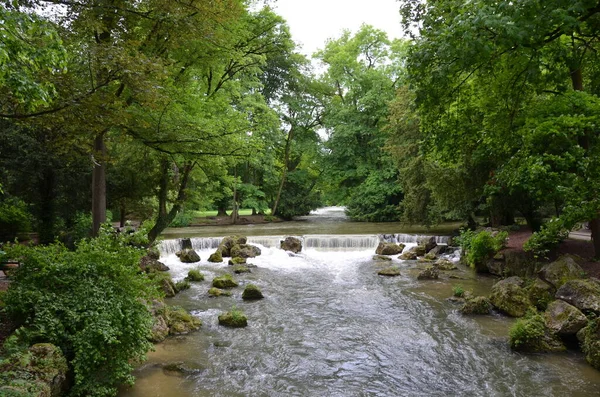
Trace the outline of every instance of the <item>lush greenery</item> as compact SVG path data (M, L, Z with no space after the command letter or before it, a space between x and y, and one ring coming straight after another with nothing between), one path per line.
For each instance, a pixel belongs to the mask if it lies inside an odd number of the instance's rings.
M486 272L486 261L494 256L498 251L504 247L508 233L504 231L493 234L489 231L484 230L477 232L470 230L463 230L459 238L457 239L463 251L463 257L467 264L478 271Z
M149 280L139 270L139 261L143 251L128 244L113 234L108 227L95 239L81 241L76 250L72 252L61 244L33 247L18 245L5 246L8 258L19 258L21 266L14 274L11 287L3 297L7 313L24 323L16 332L12 343L26 346L38 342L50 342L61 348L74 375L72 395L99 396L113 395L120 383L134 381L130 373L134 363L142 359L151 346L148 340L152 323L152 319L146 303L157 295Z
M543 316L541 314L534 312L529 312L526 316L517 320L509 330L509 343L511 347L516 350L521 350L528 346L536 346L545 334L546 327Z

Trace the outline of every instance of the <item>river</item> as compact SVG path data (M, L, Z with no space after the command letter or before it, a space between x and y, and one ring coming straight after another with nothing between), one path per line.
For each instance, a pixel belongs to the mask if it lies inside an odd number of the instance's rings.
M262 255L248 261L258 266L251 274L234 276L240 284L231 297L212 298L207 295L212 277L230 272L228 264L213 264L206 261L218 239L202 238L192 239L203 261L198 264L182 264L173 253L177 246L174 241L165 241L162 247L163 259L176 280L183 278L191 268L199 267L208 281L197 283L167 302L185 307L204 322L199 331L167 340L150 353L148 360L135 371L137 381L134 387L121 391L120 397L262 396L595 396L600 392L600 373L586 364L581 354L576 352L550 355L527 355L511 352L507 344L507 332L513 320L500 315L469 317L460 315L455 304L446 299L452 295L452 287L458 284L477 293L486 293L495 279L476 275L464 266L433 281L418 281L415 274L424 266L412 261L394 260L402 275L393 279L375 274L382 265L372 259L378 238L370 234L389 234L385 237L412 241L409 231L387 228L375 232L373 224L362 224L351 234L339 209L327 209L303 220L304 230L288 230L280 235L304 235L309 247L297 256L290 256L274 246L281 236L265 227L250 240L262 248ZM230 329L218 325L217 315L235 306L245 312L250 323L246 329ZM243 285L253 282L262 289L266 299L251 302L241 300ZM163 370L162 364L181 361L190 372L182 374ZM344 235L331 233L337 227ZM229 230L219 236L235 233Z

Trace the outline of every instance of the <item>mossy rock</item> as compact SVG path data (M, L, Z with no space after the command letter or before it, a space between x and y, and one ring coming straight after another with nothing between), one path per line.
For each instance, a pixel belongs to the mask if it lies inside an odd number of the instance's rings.
M589 324L577 333L577 337L580 342L581 349L585 355L586 360L590 365L600 371L600 322L597 318L587 323Z
M232 294L230 291L222 290L218 288L213 287L208 290L208 294L215 297L222 296L231 296Z
M231 257L231 248L235 245L246 244L247 240L246 236L225 236L219 245L218 250L223 257Z
M501 311L510 316L515 317L521 317L525 315L529 309L533 306L525 289L523 288L524 282L520 277L511 277L500 281L492 286L490 300L493 305Z
M411 248L410 248L409 252L413 252L419 257L420 257L424 256L427 252L426 246L418 245Z
M551 285L540 279L536 278L526 289L531 302L535 305L537 309L542 311L546 309L549 303L554 300L555 289Z
M572 280L579 279L585 276L585 273L581 267L577 262L576 257L569 255L563 255L555 261L543 267L539 272L539 277L550 284L556 289L558 289L568 281Z
M261 255L261 249L256 246L249 244L235 244L231 249L231 257L253 258L257 256Z
M425 237L420 237L417 241L418 246L423 247L424 252L423 255L426 253L430 251L437 246L436 239L434 236L423 236Z
M232 266L246 264L247 261L246 258L238 257L232 257L228 262L229 265Z
M188 279L184 279L175 283L175 286L176 292L180 292L188 289L191 288L191 284L189 280Z
M437 259L437 257L435 253L429 252L426 255L425 253L424 259L433 261Z
M229 274L225 274L225 275L218 277L214 278L212 282L213 287L221 289L226 289L233 288L238 286L238 283L234 281L231 275Z
M218 318L219 324L225 326L235 328L247 327L247 318L244 313L237 310L233 310L219 315Z
M379 255L395 255L400 254L404 250L405 246L404 244L389 243L385 242L380 242L377 248L376 249L376 254Z
M490 303L489 299L483 296L478 296L473 298L467 299L462 307L461 306L460 312L463 314L470 315L474 314L478 315L482 315L489 314L492 308L492 304Z
M377 273L377 274L382 276L393 277L398 276L401 274L399 269L395 266L391 266L393 267L388 267L384 269L379 270Z
M574 335L587 325L588 319L579 309L561 300L556 300L549 304L544 314L544 319L547 327L553 332L559 335Z
M398 256L398 259L405 260L416 260L417 258L417 253L412 251L406 251L408 252L403 252L402 254Z
M438 279L439 277L439 273L438 269L434 266L428 266L427 268L423 270L417 275L417 279L420 280L431 280Z
M176 362L171 362L163 364L162 368L166 375L173 375L182 377L195 374L200 372L204 369L198 367L187 364L182 361L178 361Z
M172 279L170 274L166 272L159 272L155 273L149 273L150 278L160 291L164 293L165 297L172 297L176 295L177 289L173 280Z
M213 253L209 256L208 261L212 263L219 263L223 262L223 259L221 251L217 250L217 251Z
M291 251L289 252L297 253L301 252L302 248L302 242L300 239L293 237L286 237L284 240L280 241L280 247L282 250Z
M600 315L600 280L593 278L568 281L559 288L555 295L555 299L560 299L574 306L585 313L595 313L596 315Z
M378 261L392 261L392 258L388 257L390 256L378 255L374 255L372 258L373 260Z
M188 333L193 330L197 330L202 324L201 320L193 316L184 309L180 307L167 307L167 322L169 329L169 335L176 335Z
M193 263L198 262L202 259L200 257L196 252L196 251L192 249L186 248L176 253L176 256L178 256L180 261L184 263Z
M246 273L251 273L251 271L249 267L244 265L236 265L234 266L233 267L233 272L237 274Z
M141 270L147 273L156 272L163 272L171 269L157 259L148 255L146 255L140 259L140 263L139 265Z
M204 276L200 271L199 269L193 269L189 271L188 272L187 278L189 281L196 282L204 281L205 277Z
M259 287L253 284L248 284L245 288L242 294L242 299L247 300L254 300L263 299L264 297Z
M68 366L62 351L57 346L47 343L39 343L30 347L26 352L4 358L0 363L0 396L15 397L58 397L66 391Z
M436 261L434 265L440 270L447 271L453 270L457 269L457 268L456 264L451 261L447 259L438 259L440 260Z

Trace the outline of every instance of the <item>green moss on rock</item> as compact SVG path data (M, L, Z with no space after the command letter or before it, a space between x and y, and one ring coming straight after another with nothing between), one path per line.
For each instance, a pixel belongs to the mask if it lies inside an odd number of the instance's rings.
M461 306L460 313L468 315L475 314L480 315L489 314L492 308L492 304L490 303L489 299L483 296L479 296L469 299L467 299L462 307Z
M546 327L543 317L537 314L531 314L524 318L519 319L509 330L509 344L512 349L517 351L532 352L554 352L567 350L559 338Z
M264 297L259 287L253 284L248 284L245 288L242 294L242 299L247 300L254 300L263 299Z
M247 318L244 313L236 309L232 309L231 311L222 314L218 316L219 324L225 326L234 328L247 327Z
M211 254L208 259L208 262L216 263L220 263L223 262L223 259L221 251L217 250L217 251Z
M234 266L237 265L246 264L246 258L238 257L234 257L230 259L228 263L230 266Z
M225 275L218 277L214 278L212 282L213 287L223 289L233 288L238 286L238 283L234 281L231 275L229 274L225 274Z
M196 282L204 281L205 277L204 276L200 271L199 269L193 269L188 272L187 278L189 281Z
M399 269L395 266L391 266L393 267L388 267L384 269L379 270L377 273L377 274L382 276L393 277L398 276L401 274Z
M231 296L232 294L230 291L222 290L218 288L213 287L208 290L208 294L215 297L220 296Z
M251 271L249 267L244 265L235 265L233 268L233 272L237 274L246 273L251 273Z
M525 315L529 308L533 306L526 291L522 286L524 283L522 279L518 277L511 277L500 281L493 286L491 291L490 300L493 305L501 311L513 317L521 317Z
M193 316L184 309L180 307L167 307L167 323L169 327L169 334L172 335L184 334L194 330L199 329L202 324L201 320Z

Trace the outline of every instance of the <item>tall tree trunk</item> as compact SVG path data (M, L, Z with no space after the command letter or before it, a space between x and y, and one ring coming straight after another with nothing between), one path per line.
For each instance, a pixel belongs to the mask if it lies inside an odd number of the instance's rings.
M92 236L97 237L101 224L106 221L106 147L104 143L104 133L97 135L94 142L94 165L92 179L92 218L93 222L92 229Z
M294 134L294 127L292 126L289 131L287 136L285 149L284 152L284 157L282 174L277 194L276 198L271 211L271 215L275 216L277 212L278 207L284 185L287 175L291 142L293 138Z
M168 190L169 164L167 160L164 160L162 164L162 172L159 190L159 213L155 224L148 234L148 236L150 243L154 242L163 230L168 227L182 208L187 196L186 191L190 174L195 164L191 162L186 162L183 168L180 179L177 197L170 211L167 212L167 198Z

